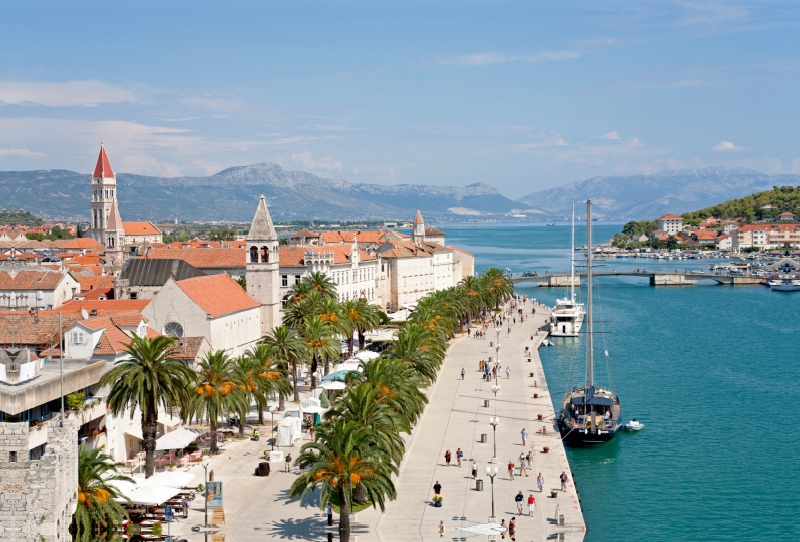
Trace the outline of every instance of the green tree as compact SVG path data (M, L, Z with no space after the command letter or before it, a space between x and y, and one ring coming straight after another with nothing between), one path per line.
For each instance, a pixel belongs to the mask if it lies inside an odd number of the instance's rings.
M320 503L328 502L335 493L339 504L339 542L349 542L351 529L350 520L354 488L360 484L373 507L379 506L384 511L386 501L396 498L396 491L391 477L398 472L387 453L381 448L373 430L349 419L339 418L319 425L314 430L314 441L304 444L295 463L303 473L295 480L290 489L290 498L303 500L308 493L320 487Z
M151 476L154 471L154 457L159 405L167 410L175 407L184 408L189 400L187 386L194 381L195 373L180 360L169 357L174 349L175 338L161 336L153 338L139 337L135 333L130 343L125 344L127 359L119 362L100 379L100 386L110 386L108 404L114 414L118 415L127 409L132 417L136 409L140 409L143 441L146 456L145 465L145 477Z
M285 365L279 362L272 355L268 346L264 344L257 344L246 351L245 356L251 359L254 364L260 368L260 376L265 377L268 381L258 381L263 385L257 389L254 397L258 411L258 421L259 425L264 425L264 411L267 407L268 399L271 394L275 394L282 398L291 392L291 386L288 380L288 370Z
M313 315L307 318L300 330L300 334L304 343L306 354L310 362L310 372L312 376L311 388L316 389L316 381L313 375L317 368L318 360L325 360L327 366L327 360L339 356L340 352L340 344L336 337L327 323L322 320L319 316Z
M128 518L127 511L115 500L125 498L111 482L117 481L134 482L131 478L116 473L115 469L125 466L121 463L115 463L111 457L103 452L103 446L88 452L82 444L78 450L78 500L76 509L72 516L71 533L75 542L88 542L96 540L111 540L116 536L115 528Z

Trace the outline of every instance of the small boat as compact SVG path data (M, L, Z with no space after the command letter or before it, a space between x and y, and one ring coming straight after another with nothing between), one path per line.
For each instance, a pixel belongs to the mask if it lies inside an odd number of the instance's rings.
M800 291L800 280L782 279L779 284L774 284L770 283L770 287L772 291L787 292Z
M643 424L635 419L633 419L625 425L625 429L629 431L640 431L643 427L644 429L644 424Z
M554 346L554 343L548 339L544 339L542 343L545 346Z

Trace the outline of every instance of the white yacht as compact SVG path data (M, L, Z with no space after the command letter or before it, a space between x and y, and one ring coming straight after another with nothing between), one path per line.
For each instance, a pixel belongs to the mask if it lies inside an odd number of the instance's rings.
M575 301L575 284L574 261L575 250L574 243L574 202L573 205L573 211L571 245L570 257L571 263L570 290L570 297L566 297L562 299L558 299L551 315L550 332L550 336L558 336L575 337L579 334L584 318L586 312L583 305Z

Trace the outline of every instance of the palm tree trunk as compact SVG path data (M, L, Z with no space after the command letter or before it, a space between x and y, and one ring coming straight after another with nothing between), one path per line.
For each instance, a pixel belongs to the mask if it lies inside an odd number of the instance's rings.
M245 419L246 417L247 411L243 410L240 414L239 427L239 436L240 438L244 438Z
M156 444L157 422L157 409L151 397L142 412L142 427L143 443L145 451L145 475L147 479L154 474L154 455Z
M363 331L362 330L358 330L359 349L362 350L365 348L365 335Z
M283 392L279 392L279 400L278 411L284 411L286 407L285 406L285 395Z
M299 403L300 399L299 400L298 377L297 362L292 360L293 380L294 401Z
M210 452L211 455L217 454L219 450L217 444L217 421L216 416L209 415L210 421L210 431L211 435Z
M339 496L340 516L338 529L339 533L339 542L349 542L351 527L350 529L349 508L345 499L345 491L349 491L350 487L341 487L346 484L341 484L339 488Z
M367 495L366 490L362 483L358 483L356 487L355 493L353 497L353 500L358 503L363 503L367 501Z
M354 342L353 338L351 334L347 340L348 346L348 357L352 359L354 348Z
M258 425L264 425L264 406L260 400L257 402L258 414Z

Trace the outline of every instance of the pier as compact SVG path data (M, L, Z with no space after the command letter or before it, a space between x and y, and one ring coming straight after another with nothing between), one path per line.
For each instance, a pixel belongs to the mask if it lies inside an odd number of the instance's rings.
M748 275L737 275L733 274L704 272L700 273L675 270L671 273L664 270L652 271L642 270L593 270L593 277L614 276L648 277L651 286L687 286L692 285L701 280L712 280L721 285L759 285L765 283L766 278ZM509 278L513 283L534 282L543 287L570 287L570 273L546 273L535 276L524 276L520 274L513 274ZM580 286L581 278L586 276L585 272L579 273L575 272L575 286Z
M437 529L440 519L446 523L446 539L460 539L471 535L456 529L487 522L491 513L491 481L485 471L493 455L493 429L489 422L490 415L499 417L496 435L498 473L494 480L495 515L498 522L516 517L516 540L559 540L578 542L584 539L585 525L573 478L555 422L555 411L537 350L548 333L536 330L545 324L551 312L538 304L536 315L531 314L532 300L523 307L529 321L512 325L510 336L506 325L501 331L499 361L503 368L498 382L501 388L495 397L491 389L495 381L485 382L478 370L478 361L496 357L497 332L490 326L485 341L465 336L452 342L436 383L429 392L430 403L411 437L396 483L398 495L378 521L377 532L380 540L440 540ZM507 465L510 459L518 466L519 454L532 451L532 466L527 477L520 478L516 468L513 482L508 478ZM514 497L521 489L526 501L531 492L537 500L534 515L529 518L527 503L522 516L518 517ZM432 507L433 485L437 480L443 487L444 505L440 508ZM483 490L478 490L469 470L473 459L478 463L478 480L483 480ZM559 476L564 470L569 478L566 491L560 491ZM536 477L540 471L544 478L544 492L538 493ZM459 447L465 452L462 467L457 466L456 451ZM524 426L528 432L527 446L522 446L520 432ZM450 467L445 466L444 455L449 448L453 458ZM505 367L511 367L510 379L505 376ZM466 372L465 379L460 378L462 366ZM530 355L524 356L526 346Z

